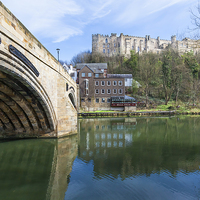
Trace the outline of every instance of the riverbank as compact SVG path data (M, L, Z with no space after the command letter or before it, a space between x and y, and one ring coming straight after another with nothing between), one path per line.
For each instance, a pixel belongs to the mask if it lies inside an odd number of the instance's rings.
M78 115L80 118L93 117L119 117L123 116L123 117L140 116L147 116L164 115L196 115L200 115L200 111L185 111L173 110L171 111L145 111L127 112L94 112L90 112L78 113Z

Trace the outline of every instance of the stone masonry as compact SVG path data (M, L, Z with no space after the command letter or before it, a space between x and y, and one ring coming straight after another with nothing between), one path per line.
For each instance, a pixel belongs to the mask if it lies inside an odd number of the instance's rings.
M79 103L79 89L77 85L64 68L27 29L0 1L0 138L4 137L61 137L77 131L77 112Z
M107 56L122 55L128 57L130 56L130 51L133 50L140 53L145 52L151 52L159 54L165 48L170 45L175 49L176 49L181 53L192 51L196 54L200 51L200 40L193 40L189 38L185 38L181 41L176 40L176 36L172 36L170 40L164 40L159 38L161 37L157 37L157 39L151 38L148 34L144 37L140 37L125 35L124 36L122 32L118 37L116 33L111 33L111 36L107 35L93 34L92 37L92 52L93 54L98 53L102 53L106 55Z

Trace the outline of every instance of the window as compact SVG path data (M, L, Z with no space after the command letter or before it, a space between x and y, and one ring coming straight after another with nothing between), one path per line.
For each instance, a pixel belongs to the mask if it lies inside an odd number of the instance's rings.
M122 86L122 81L118 81L118 85L121 86Z
M108 43L108 39L106 37L105 43Z
M115 48L114 51L115 52L116 52Z
M85 77L85 73L82 73L82 77Z
M99 74L95 74L95 78L99 78Z
M88 98L88 102L91 102L91 98Z
M102 98L102 103L105 103L105 98Z
M103 48L105 48L105 45L103 45Z
M120 47L120 43L118 43L118 47Z
M108 53L110 53L110 50L108 48Z
M92 75L92 73L88 73L88 77L91 77Z
M81 98L81 102L85 102L85 99L83 98Z
M132 51L134 48L134 46L132 46Z
M99 103L99 98L96 98L96 103Z
M95 86L98 86L99 85L99 81L95 81Z
M107 94L111 94L111 89L107 89Z
M115 42L114 44L114 48L116 46Z
M97 88L95 91L96 94L99 94L99 90Z
M140 51L140 47L138 45L138 53Z
M105 81L101 81L101 85L104 86L105 86Z
M109 49L109 44L107 46Z
M122 89L119 89L119 94L122 94Z
M117 85L117 81L113 81L113 85L116 86Z
M88 89L89 87L89 82L87 78L85 81L85 89Z
M107 103L110 103L110 98L108 98L107 101Z
M103 53L105 53L105 49L103 49Z
M101 93L104 94L105 94L105 90L103 89L101 89Z
M117 94L117 89L113 89L113 94Z
M107 86L110 86L111 85L111 81L107 81Z

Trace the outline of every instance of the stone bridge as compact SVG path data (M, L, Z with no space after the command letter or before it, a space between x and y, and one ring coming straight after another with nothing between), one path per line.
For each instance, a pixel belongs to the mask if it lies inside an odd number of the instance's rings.
M0 138L11 137L61 137L73 133L77 131L77 111L79 95L79 90L77 85L62 66L48 51L4 5L0 1Z

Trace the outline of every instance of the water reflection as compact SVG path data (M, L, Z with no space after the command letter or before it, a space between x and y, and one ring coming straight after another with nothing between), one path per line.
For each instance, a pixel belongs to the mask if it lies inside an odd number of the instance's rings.
M63 199L68 186L69 179L69 175L71 171L73 162L77 155L77 135L72 136L56 140L57 139L41 139L4 141L0 141L0 199L6 200L7 199L31 200L58 199L56 200Z
M78 157L75 162L77 169L72 170L70 183L72 188L74 183L79 182L78 187L82 192L72 194L70 190L66 193L65 199L95 199L103 199L103 196L99 196L100 193L109 195L104 199L135 199L198 199L200 196L200 117L182 117L160 118L144 118L86 119L80 120L79 150ZM80 172L80 168L85 170L83 173L87 174L87 178ZM79 176L75 176L78 172ZM155 197L155 192L158 195Z

